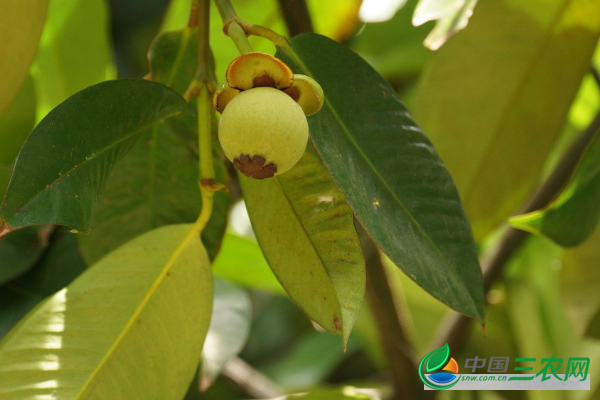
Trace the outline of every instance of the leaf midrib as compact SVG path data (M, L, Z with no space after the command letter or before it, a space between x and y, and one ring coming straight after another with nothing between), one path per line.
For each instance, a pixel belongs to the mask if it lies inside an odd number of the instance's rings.
M192 226L190 230L179 245L174 251L169 259L149 289L139 305L126 324L111 347L83 385L75 397L74 400L82 399L85 392L108 362L117 349L131 330L138 318L162 283L169 271L191 240L196 234L196 229Z

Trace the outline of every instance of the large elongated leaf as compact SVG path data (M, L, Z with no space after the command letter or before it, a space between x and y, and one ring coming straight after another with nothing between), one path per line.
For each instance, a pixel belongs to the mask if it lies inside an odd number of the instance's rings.
M534 0L523 2L501 0L480 2L467 28L437 51L423 74L414 99L414 117L431 138L455 180L473 227L475 238L480 239L521 205L532 190L548 154L560 132L582 78L588 70L591 57L600 33L600 2L585 0Z
M0 41L2 45L2 57L0 57L0 102L0 114L2 114L17 92L27 76L31 64L35 55L46 17L48 0L5 0L0 3Z
M240 174L240 181L249 215L260 246L271 268L290 297L315 321L323 327L341 338L345 346L363 301L365 288L365 273L361 247L353 223L353 216L341 193L321 163L313 147L309 145L303 157L297 165L285 174L260 181L245 177Z
M92 212L114 165L131 147L139 133L151 125L182 110L186 104L184 99L171 89L156 83L140 80L119 80L104 82L77 93L51 112L32 132L20 152L8 190L0 209L0 232L43 223L52 223L66 225L83 232L88 232Z
M196 103L194 99L180 115L168 119L165 123L155 125L145 130L126 158L115 167L92 221L91 235L80 237L82 251L87 262L92 263L127 241L154 228L170 224L193 222L199 214L202 203L198 185L198 143ZM182 95L194 77L197 61L197 41L194 32L173 31L160 35L150 48L149 57L152 80L173 88ZM213 215L202 235L203 242L211 260L216 256L226 227L229 202L229 194L225 192L216 192L214 199ZM218 182L226 183L227 177L220 147L217 142L214 153L214 167Z
M9 333L0 344L0 397L4 399L44 398L75 399L129 399L142 398L181 399L185 393L199 361L203 341L209 324L212 305L212 278L208 259L197 234L188 224L160 228L133 240L109 255L81 276L70 285L42 303Z
M573 247L579 245L591 235L598 222L600 215L600 163L600 136L596 136L584 154L575 172L567 186L559 197L545 209L520 216L512 218L510 222L515 227L537 234L541 234L548 237L560 245L566 247Z
M346 48L324 37L306 34L296 37L290 42L307 71L323 86L326 102L322 110L309 119L311 137L324 162L341 189L360 222L390 259L422 287L438 299L456 310L473 317L483 319L483 290L481 273L469 224L451 177L430 142L417 126L389 84L361 58Z
M52 231L52 228L45 226L38 227L36 226L23 229L0 238L0 285L1 285L25 273L42 255L47 244L49 235Z
M48 9L48 18L40 41L40 45L32 68L38 99L38 121L56 106L75 93L87 87L117 77L112 60L113 55L110 43L110 21L107 2L100 0L62 0L60 1L50 1Z

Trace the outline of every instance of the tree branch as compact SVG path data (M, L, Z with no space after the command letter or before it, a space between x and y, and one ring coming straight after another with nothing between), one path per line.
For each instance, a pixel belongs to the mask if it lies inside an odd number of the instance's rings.
M592 138L600 131L600 110L590 124L574 141L544 183L526 204L519 214L531 212L547 206L560 192L568 181ZM530 233L513 228L509 226L496 247L482 262L485 293L489 292L494 282L501 277L503 269L507 262L521 246ZM431 348L438 348L447 342L453 351L459 352L467 341L472 319L457 313L452 313L442 325L434 344Z
M301 33L310 32L314 31L311 18L306 1L307 0L278 0L282 14L285 20L289 35L291 37Z
M229 361L222 372L222 375L232 381L249 395L255 398L273 398L285 395L285 392L282 388L260 372L238 357L236 357Z
M377 324L385 357L386 357L394 385L394 394L391 398L407 400L423 398L423 386L417 372L417 367L414 361L413 352L400 318L401 317L389 285L387 276L381 261L378 249L364 229L356 224L362 244L366 264L367 286L367 293Z

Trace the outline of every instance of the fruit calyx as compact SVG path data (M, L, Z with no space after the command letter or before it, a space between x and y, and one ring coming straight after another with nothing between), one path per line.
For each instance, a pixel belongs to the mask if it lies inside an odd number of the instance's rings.
M258 179L263 179L273 177L277 172L277 167L274 163L269 163L265 165L266 161L262 156L256 155L251 158L248 154L242 154L233 160L234 167L244 174L246 176Z

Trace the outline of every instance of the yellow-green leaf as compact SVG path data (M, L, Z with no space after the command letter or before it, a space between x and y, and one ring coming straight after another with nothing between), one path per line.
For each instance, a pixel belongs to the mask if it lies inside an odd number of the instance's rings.
M413 113L419 124L432 140L455 180L473 228L475 238L479 239L517 209L533 188L548 154L560 133L571 103L586 72L600 33L600 2L589 0L500 0L479 2L468 26L436 52L422 76L414 101Z
M46 17L48 0L3 0L0 4L0 43L2 43L2 57L0 57L0 99L0 114L2 114L19 89L26 77L37 50L39 41Z
M365 276L362 250L353 224L353 214L339 189L321 162L313 146L309 145L305 154L298 164L288 172L273 178L260 181L245 177L240 174L240 181L249 215L260 246L271 268L290 297L316 322L342 339L345 346L363 301L365 288Z
M212 305L212 278L208 258L197 233L188 225L172 225L154 230L131 241L111 253L65 288L43 302L15 327L0 343L0 397L4 400L35 398L70 400L75 399L142 399L181 400L192 379L200 358L203 343L209 324Z

